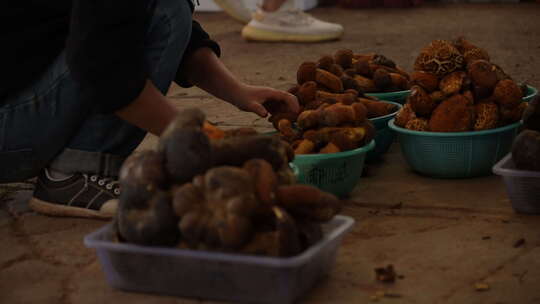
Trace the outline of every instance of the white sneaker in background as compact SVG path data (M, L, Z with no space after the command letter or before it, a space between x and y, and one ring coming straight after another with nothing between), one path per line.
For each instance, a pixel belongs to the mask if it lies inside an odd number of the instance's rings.
M214 0L215 4L222 8L224 12L238 21L244 23L242 24L247 24L251 19L252 11L247 8L242 0Z
M331 23L322 21L298 9L283 9L273 12L266 12L260 9L254 13L250 22L242 29L242 35L246 40L259 41L265 41L302 42L315 42L339 39L343 35L344 29L340 24Z

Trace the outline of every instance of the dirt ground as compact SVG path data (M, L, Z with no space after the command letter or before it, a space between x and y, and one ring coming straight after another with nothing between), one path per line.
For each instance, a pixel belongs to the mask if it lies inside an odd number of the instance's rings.
M398 145L394 144L382 163L368 167L369 176L362 179L342 212L356 220L355 226L345 238L334 267L329 276L298 302L303 303L367 303L383 290L394 295L378 298L378 303L540 303L540 234L539 217L518 215L513 212L502 181L498 175L464 180L444 180L422 177L411 171L402 156ZM412 9L345 10L338 8L318 8L311 11L315 16L345 25L346 33L341 41L316 44L246 43L240 37L241 25L221 13L199 13L196 17L220 44L223 50L222 60L239 77L249 83L286 89L294 83L297 66L303 61L312 60L341 48L349 48L357 52L379 52L393 59L409 71L418 51L433 39L451 39L463 34L476 44L488 50L493 61L505 69L514 79L540 88L540 4L530 3L513 5L499 4L429 4ZM212 303L218 302L122 292L108 286L94 251L85 247L82 240L85 235L104 225L103 221L45 217L30 212L26 204L34 186L30 183L0 185L0 238L3 244L0 253L0 303L149 303L153 304ZM179 107L199 106L206 112L210 120L223 127L250 126L263 130L270 130L267 122L216 100L200 90L173 87L169 94ZM404 276L393 284L376 283L373 268L393 264L397 273ZM149 136L140 148L151 148L156 139ZM474 283L486 283L490 290L477 291ZM523 244L515 244L520 239L526 240Z

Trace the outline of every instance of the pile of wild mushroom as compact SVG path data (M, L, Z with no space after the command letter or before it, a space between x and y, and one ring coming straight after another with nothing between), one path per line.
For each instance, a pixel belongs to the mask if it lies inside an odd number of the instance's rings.
M119 241L152 246L173 246L184 248L275 256L291 256L299 253L322 238L321 222L329 221L340 209L340 202L334 195L323 192L311 186L295 184L295 177L288 164L294 157L291 147L276 136L258 135L254 130L242 129L223 131L206 123L204 114L200 110L192 109L183 112L167 129L162 136L156 151L150 150L134 154L125 161L120 173L121 194L119 208L115 221Z
M411 75L411 93L405 105L396 117L395 124L408 129L420 131L447 132L476 131L485 130L499 127L519 121L527 104L522 99L527 89L526 85L519 85L497 65L490 61L490 57L485 50L474 45L461 36L454 41L438 40L433 41L421 51L415 62L415 71Z
M376 54L354 54L351 50L343 49L337 51L333 56L329 55L322 56L317 62L303 62L299 67L297 73L297 84L288 90L298 98L301 108L300 113L291 113L279 105L270 103L266 105L272 115L269 119L281 134L282 138L292 144L296 154L333 153L356 149L370 142L374 135L374 128L368 119L386 115L397 111L397 107L391 103L380 102L374 97L363 95L367 92L387 92L406 89L410 86L408 81L409 75L401 69L391 60L382 55Z

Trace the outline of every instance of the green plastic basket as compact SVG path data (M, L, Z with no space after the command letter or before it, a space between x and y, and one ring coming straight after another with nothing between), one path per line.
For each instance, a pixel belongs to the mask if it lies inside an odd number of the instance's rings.
M408 130L395 125L393 119L388 122L389 127L396 132L398 141L401 147L402 152L406 160L413 170L427 176L441 178L464 178L488 175L492 174L492 167L510 151L513 140L518 132L521 122L490 130L466 132L428 132Z
M388 121L395 117L400 109L402 108L402 105L398 103L389 101L380 101L395 105L399 108L396 111L390 114L383 116L369 119L374 125L376 130L375 139L376 145L374 149L368 152L366 158L366 162L373 162L379 160L389 149L395 139L395 132L391 130L388 126Z
M403 91L390 92L380 93L365 93L365 95L376 97L380 100L390 101L395 102L402 104L404 104L411 91L409 90L405 90Z
M373 139L369 144L353 150L336 153L322 154L314 154L296 155L292 163L298 168L298 181L299 183L312 185L320 189L334 194L339 197L346 197L354 188L357 184L361 176L364 164L366 154L375 147L375 142Z
M538 93L538 90L535 88L531 86L527 85L527 91L526 96L523 97L523 100L527 102L531 101Z

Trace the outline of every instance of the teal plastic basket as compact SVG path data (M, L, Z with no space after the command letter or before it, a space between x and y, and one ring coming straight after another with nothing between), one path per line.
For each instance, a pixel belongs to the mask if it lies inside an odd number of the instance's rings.
M375 142L373 139L369 144L353 150L336 153L322 154L314 154L296 155L292 163L298 168L298 183L307 184L317 187L322 190L332 193L337 196L342 198L348 196L358 183L361 177L367 152L371 150L375 147Z
M426 132L409 130L395 125L393 119L388 122L389 127L396 132L398 141L405 159L414 171L427 176L441 178L464 178L491 175L493 164L495 164L510 151L513 140L518 132L521 122L490 130L466 132Z
M390 92L380 93L365 93L365 95L376 97L380 100L390 101L395 102L402 104L404 104L411 91L409 90L405 90L403 91Z
M535 88L531 86L527 85L527 92L525 96L523 98L524 101L528 102L532 100L538 93L538 90Z
M398 107L396 111L390 114L384 116L368 119L373 123L376 130L375 139L376 144L375 148L367 153L366 160L368 163L377 161L388 151L395 139L395 132L391 130L388 126L388 121L394 118L402 107L402 105L398 103L389 101L380 101L395 105Z

